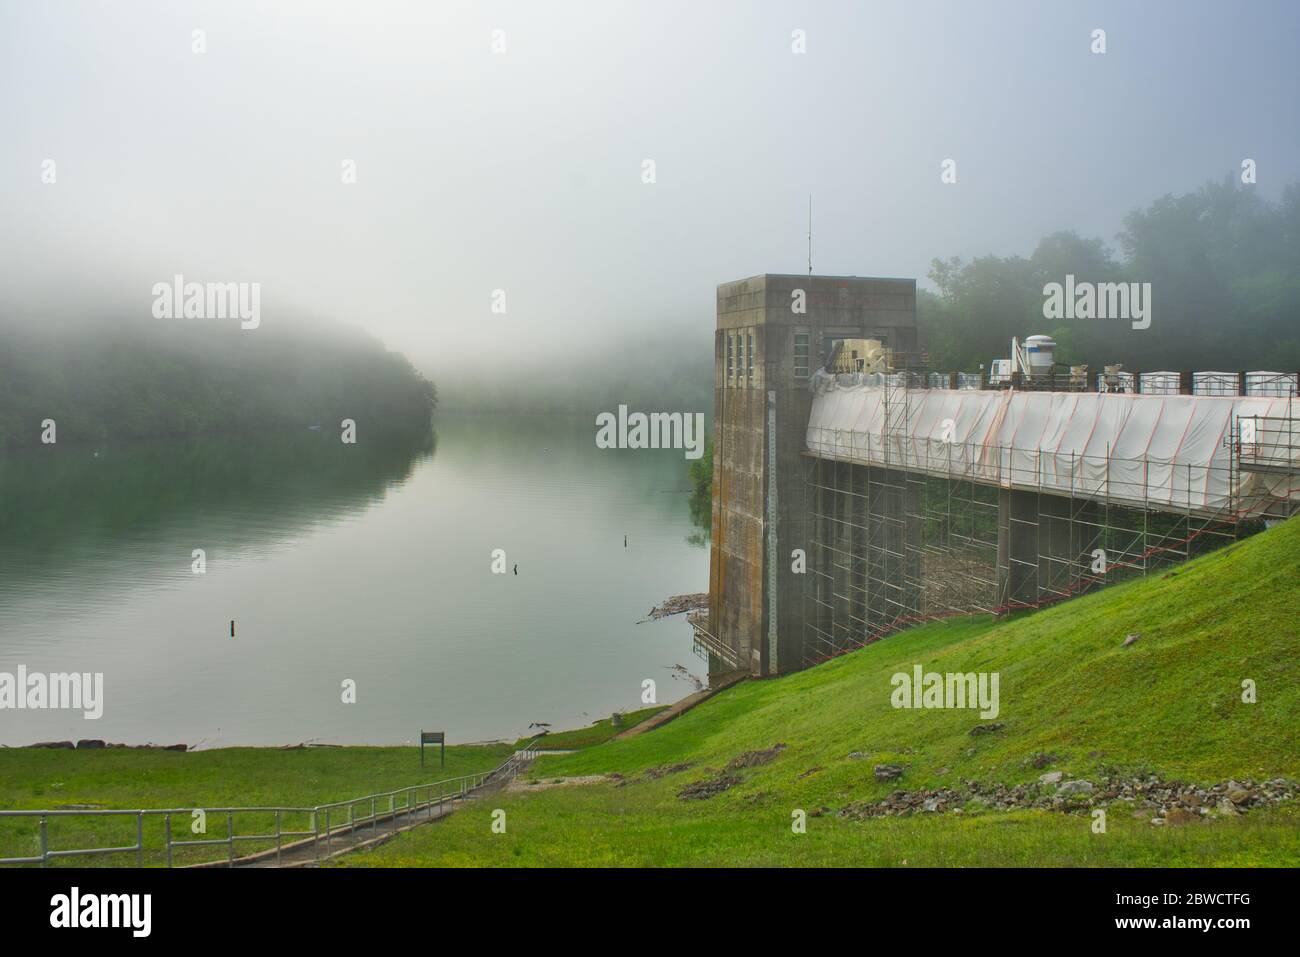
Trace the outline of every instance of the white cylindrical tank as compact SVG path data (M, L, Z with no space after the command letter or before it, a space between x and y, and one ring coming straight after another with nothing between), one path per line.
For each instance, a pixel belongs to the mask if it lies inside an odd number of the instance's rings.
M1042 335L1029 336L1025 341L1024 345L1028 360L1030 375L1036 377L1045 376L1050 373L1054 362L1054 351L1057 344L1050 336Z

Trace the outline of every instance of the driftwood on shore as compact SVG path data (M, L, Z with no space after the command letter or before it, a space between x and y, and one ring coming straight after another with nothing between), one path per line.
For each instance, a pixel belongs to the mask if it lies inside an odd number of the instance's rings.
M697 593L674 596L667 599L660 605L653 607L643 621L657 620L674 615L708 608L709 593Z

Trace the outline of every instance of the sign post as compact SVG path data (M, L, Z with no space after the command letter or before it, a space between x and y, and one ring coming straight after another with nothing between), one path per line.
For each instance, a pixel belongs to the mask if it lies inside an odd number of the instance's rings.
M421 731L420 740L420 745L421 767L424 767L425 760L424 753L425 744L438 744L440 747L440 766L445 768L445 732Z

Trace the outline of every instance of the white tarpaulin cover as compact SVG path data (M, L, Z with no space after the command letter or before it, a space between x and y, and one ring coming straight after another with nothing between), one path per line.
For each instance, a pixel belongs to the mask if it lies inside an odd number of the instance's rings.
M880 376L831 376L819 371L813 381L814 400L806 437L807 449L816 455L865 464L927 472L1009 487L1040 488L1053 493L1178 509L1254 511L1269 497L1300 497L1300 492L1288 487L1291 476L1243 471L1235 464L1231 445L1236 417L1300 415L1300 400L1265 396L1205 396L997 390L890 389L887 403ZM1300 468L1299 451L1284 443L1270 450L1273 462L1290 460ZM1277 432L1263 432L1259 441L1277 443Z

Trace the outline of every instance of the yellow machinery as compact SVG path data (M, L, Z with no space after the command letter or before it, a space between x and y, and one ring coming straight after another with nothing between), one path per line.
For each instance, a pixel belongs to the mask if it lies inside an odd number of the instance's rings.
M889 372L891 363L891 353L879 341L872 339L842 339L835 341L825 369L830 373L835 374Z

